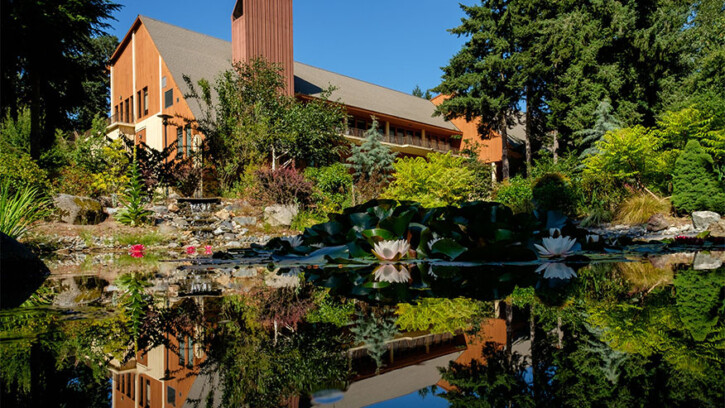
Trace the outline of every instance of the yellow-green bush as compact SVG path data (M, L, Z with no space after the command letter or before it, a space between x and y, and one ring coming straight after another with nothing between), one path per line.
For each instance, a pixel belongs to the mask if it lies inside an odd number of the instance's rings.
M512 209L514 213L524 213L533 211L534 207L533 202L533 194L530 181L521 177L516 176L498 185L495 195L495 201L506 205Z
M632 196L626 199L618 208L615 217L615 221L626 224L639 224L646 223L650 217L658 213L669 214L671 209L670 200L657 198L649 194L641 193Z
M419 157L407 157L397 159L393 166L395 170L393 181L380 197L385 198L420 202L424 207L434 207L450 205L466 201L473 192L471 187L475 184L476 176L470 167L466 165L466 159L449 154L432 153L425 158Z

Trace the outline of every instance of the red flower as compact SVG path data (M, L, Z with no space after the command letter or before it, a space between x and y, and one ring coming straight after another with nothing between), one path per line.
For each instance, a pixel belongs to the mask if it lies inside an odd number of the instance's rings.
M142 258L144 255L145 250L145 246L142 244L135 244L130 247L129 251L129 255L135 258Z
M192 254L196 253L196 247L192 246L188 246L186 249L186 254L190 255L194 255Z
M210 245L206 245L204 248L204 254L207 255L211 255L212 253L212 247Z

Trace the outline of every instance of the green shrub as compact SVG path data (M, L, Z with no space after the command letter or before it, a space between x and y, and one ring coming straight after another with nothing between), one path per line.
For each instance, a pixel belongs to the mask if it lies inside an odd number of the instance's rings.
M258 198L265 204L292 204L297 203L303 206L307 206L310 202L313 191L313 187L311 183L306 180L303 175L293 168L281 168L274 170L264 168L257 171L258 185L259 189L257 191Z
M532 198L537 208L544 211L553 210L558 210L568 215L572 215L576 213L577 195L569 179L559 173L548 173L543 175L536 180L532 189Z
M293 218L290 229L299 231L301 232L310 227L317 224L322 223L327 221L327 216L323 213L316 212L304 210L300 210L297 215Z
M309 311L306 316L305 320L309 323L327 323L332 324L338 327L342 327L348 325L352 320L352 316L355 310L355 306L354 301L336 301L332 299L326 291L325 293L316 303L318 307Z
M36 187L28 186L23 186L14 193L11 189L10 184L6 179L0 186L0 232L1 232L13 238L20 238L30 229L33 223L43 218L49 214L49 203L47 199L42 198Z
M94 175L84 168L76 165L63 166L58 171L56 177L53 178L52 187L55 192L81 196L92 196L96 190L92 188L94 181Z
M643 193L634 195L625 200L619 207L615 217L616 221L626 224L640 224L645 223L654 215L659 213L670 214L671 206L669 200L656 198L651 195Z
M0 181L8 183L9 188L12 192L21 190L24 186L36 188L40 193L44 192L48 189L49 185L47 174L44 170L40 168L36 162L32 160L29 154L23 153L14 153L3 148L0 152Z
M673 177L673 190L672 203L679 212L690 212L702 210L708 210L725 213L725 183L718 180L713 168L713 159L697 141L690 140L676 161Z
M474 325L474 317L480 313L480 303L466 298L449 299L445 298L425 298L417 301L417 304L401 303L395 313L398 317L396 323L402 331L420 331L429 330L432 334L449 333L454 334L459 331L465 330Z
M450 205L466 201L472 193L472 186L475 182L476 177L471 168L467 166L465 158L449 154L431 153L426 158L418 157L407 157L397 159L393 166L395 170L394 180L381 196L385 198L416 201L429 208Z
M139 170L137 162L134 158L129 169L128 177L129 181L127 185L123 199L124 203L124 208L118 212L116 219L121 223L126 225L137 226L146 223L152 212L144 209L143 202L144 194L144 187Z
M500 203L506 205L512 209L514 213L524 213L533 211L534 207L533 202L533 192L529 180L517 176L503 182L499 185L495 195L495 200Z
M318 168L310 167L304 170L304 174L306 179L314 184L315 190L312 197L313 201L317 203L321 211L326 213L338 211L348 205L350 201L350 190L353 180L352 176L346 166L341 163L336 163L332 165Z

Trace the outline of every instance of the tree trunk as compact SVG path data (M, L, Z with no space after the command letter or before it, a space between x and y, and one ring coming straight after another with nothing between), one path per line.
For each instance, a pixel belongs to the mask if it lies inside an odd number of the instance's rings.
M274 145L272 145L272 170L275 171L276 169L276 150Z
M508 150L507 117L506 119L507 114L505 112L502 116L501 124L502 152L502 180L508 180L510 174L509 169Z
M533 97L530 87L531 86L527 86L526 106L525 125L525 150L526 170L526 174L528 178L531 174L532 150L531 146L531 142L534 125L533 124L533 116L531 112L532 108L531 109Z
M553 143L552 147L553 157L553 162L556 163L558 162L558 150L559 148L558 133L555 129L552 133L553 137Z

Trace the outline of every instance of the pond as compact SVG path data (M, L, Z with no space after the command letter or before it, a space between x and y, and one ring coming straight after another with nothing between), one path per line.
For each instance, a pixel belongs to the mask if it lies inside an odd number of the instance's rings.
M725 247L696 241L675 245L657 243L582 249L572 256L521 260L459 259L461 250L439 238L431 245L446 256L423 258L407 255L389 262L374 261L368 255L343 256L339 246L316 245L305 250L311 231L298 239L274 240L264 247L207 254L208 250L154 253L139 247L126 254L48 260L53 274L21 307L0 312L1 406L205 407L209 406L292 407L322 406L337 407L532 407L536 406L603 407L710 407L723 406L725 386ZM347 245L347 255L366 244ZM419 240L400 230L413 245Z

